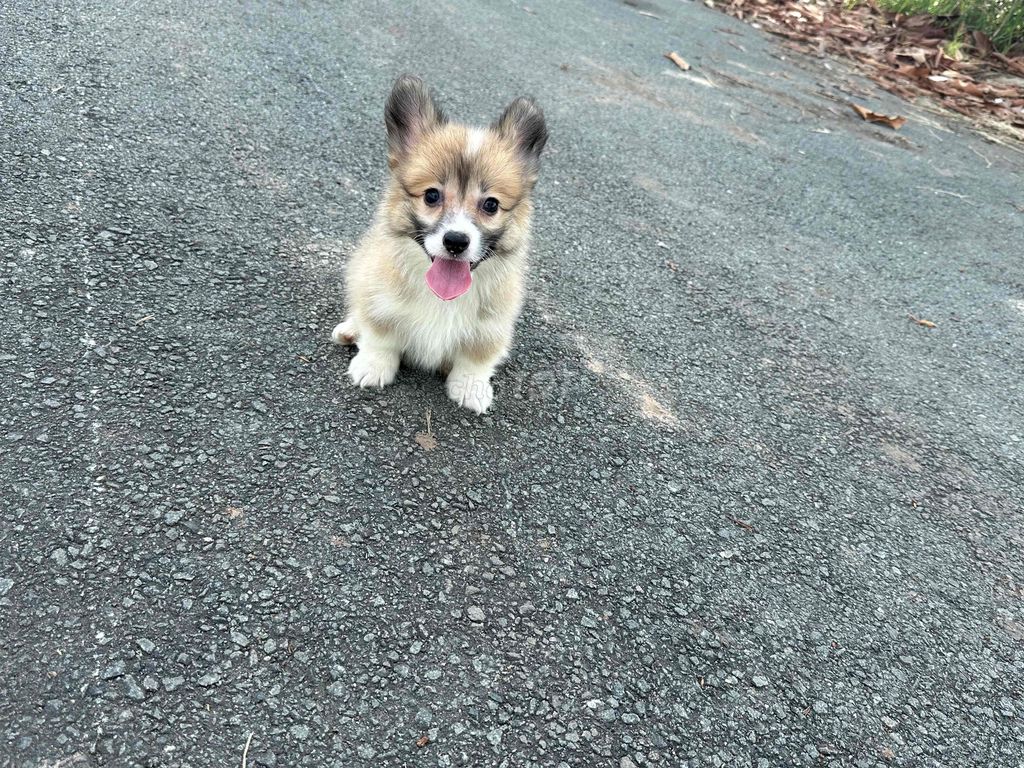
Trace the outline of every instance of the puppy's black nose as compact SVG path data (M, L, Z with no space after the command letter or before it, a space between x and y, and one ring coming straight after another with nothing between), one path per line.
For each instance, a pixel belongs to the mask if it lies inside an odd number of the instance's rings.
M448 252L453 255L458 255L465 251L470 242L470 238L467 234L457 231L447 231L443 236L443 245Z

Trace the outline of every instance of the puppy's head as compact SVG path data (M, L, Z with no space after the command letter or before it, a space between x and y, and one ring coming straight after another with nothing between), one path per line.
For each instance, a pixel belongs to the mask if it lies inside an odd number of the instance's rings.
M385 214L394 233L415 239L431 263L426 281L441 298L453 298L469 289L471 270L489 258L499 258L518 249L527 238L531 209L530 195L537 178L539 158L548 136L542 111L530 98L519 98L512 102L494 124L486 128L470 128L449 122L420 79L405 75L396 82L386 105L389 163L394 178Z

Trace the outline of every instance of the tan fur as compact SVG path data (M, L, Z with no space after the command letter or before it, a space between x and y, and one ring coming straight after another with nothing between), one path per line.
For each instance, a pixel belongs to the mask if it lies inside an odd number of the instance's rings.
M447 392L458 404L480 413L487 409L492 399L490 376L507 354L512 341L514 323L521 311L532 205L529 196L535 180L535 166L522 160L512 139L494 129L470 129L460 125L441 124L424 131L405 154L391 156L392 176L372 224L351 258L346 271L346 293L349 315L333 332L337 343L358 343L359 349L348 370L354 382L361 386L385 386L393 380L400 361L432 370L447 369ZM482 260L473 270L470 291L451 301L441 301L428 287L424 276L432 263L422 244L415 239L415 221L433 226L453 211L467 212L483 237L500 232L501 252ZM424 202L423 193L432 187L443 191L443 204L431 207ZM483 214L479 204L485 197L497 197L501 209L494 215Z

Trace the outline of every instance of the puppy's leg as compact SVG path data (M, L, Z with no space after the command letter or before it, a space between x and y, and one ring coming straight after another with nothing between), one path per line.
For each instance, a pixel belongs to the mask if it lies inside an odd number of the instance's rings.
M393 382L401 361L401 347L391 335L362 325L359 329L358 345L359 351L351 361L348 371L353 383L363 388L370 387L384 387Z
M506 341L482 345L466 349L456 355L446 381L446 389L449 397L459 405L478 414L484 413L493 401L493 389L490 380L497 366L506 355L508 345Z
M332 334L332 339L336 344L343 345L350 345L357 342L358 338L358 327L355 318L350 315L333 329Z

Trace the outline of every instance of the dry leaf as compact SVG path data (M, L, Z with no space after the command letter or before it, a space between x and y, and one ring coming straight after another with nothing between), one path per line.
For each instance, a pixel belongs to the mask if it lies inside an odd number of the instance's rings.
M928 51L920 47L915 46L909 47L896 48L892 52L894 56L901 57L910 58L918 64L925 64L927 59Z
M426 746L430 743L429 735L422 735L415 741L417 748L422 748Z
M972 31L972 34L974 47L982 57L988 56L992 51L993 49L991 41L985 33L979 30Z
M426 423L426 431L418 432L415 436L415 441L426 451L431 451L437 448L439 444L433 434L431 424L432 411L428 408L425 413Z
M415 436L415 441L426 451L432 451L438 447L438 443L435 437L431 433L425 432L418 432Z
M882 123L895 130L901 128L906 122L906 118L901 116L892 116L880 114L858 104L850 103L851 108L863 119L870 122Z
M664 54L664 57L673 62L680 70L687 71L691 69L691 65L674 51Z
M927 14L918 14L904 19L904 25L911 28L918 27L930 27L933 20L931 16Z
M929 320L923 318L919 318L911 314L907 316L915 323L924 327L929 328L935 328L936 324Z
M802 13L816 23L820 24L824 22L825 16L825 11L815 6L806 3L805 6L801 9Z

